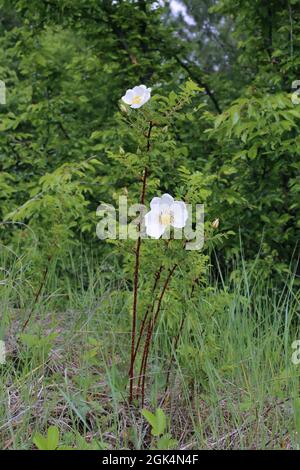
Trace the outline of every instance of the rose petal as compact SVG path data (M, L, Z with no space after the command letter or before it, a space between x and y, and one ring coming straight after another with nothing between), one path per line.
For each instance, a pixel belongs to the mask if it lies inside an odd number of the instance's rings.
M171 213L172 211L173 219L172 226L176 228L182 228L185 226L188 216L188 212L186 206L186 204L182 201L175 201L170 208Z
M138 104L131 104L131 108L136 109L140 108L143 104L143 102L142 102Z
M151 200L150 205L150 207L152 211L160 212L161 198L159 197L155 197Z
M141 96L143 95L145 90L142 88L140 87L142 86L135 86L132 90L135 96L138 95L136 96Z
M170 210L171 205L175 202L174 201L173 197L166 193L162 195L160 205L161 212L164 213L169 212Z
M144 104L149 100L151 96L150 93L146 92L145 92L143 100L143 104Z
M162 234L163 234L165 230L165 226L161 225L159 221L159 217L156 211L155 211L150 210L145 216L145 223L146 231L147 235L152 237L156 239L160 238Z
M122 98L122 99L126 104L130 105L132 101L133 96L133 92L130 88L129 90L127 90L125 94Z
M170 195L166 193L162 195L161 199L161 203L166 205L171 206L174 202L174 198Z

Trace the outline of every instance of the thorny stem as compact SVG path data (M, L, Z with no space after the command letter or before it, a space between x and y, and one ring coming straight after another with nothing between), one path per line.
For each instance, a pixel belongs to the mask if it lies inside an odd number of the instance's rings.
M144 368L148 365L146 364L145 363L146 357L148 357L149 350L149 346L151 338L152 333L151 330L151 318L148 323L147 335L146 337L144 349L142 358L142 362L140 368L139 379L138 377L137 397L141 386L142 380L145 375L145 373ZM150 306L148 306L145 317L147 316L150 311L152 315L153 314L156 298L154 297L151 310L150 310ZM156 275L156 283L157 283L161 275L161 270L164 269L162 265L157 272ZM170 240L166 240L166 244L168 248ZM144 324L145 326L146 319L147 318L144 318ZM183 247L185 247L186 243L186 241L185 240ZM156 285L155 283L153 291L154 292ZM173 268L175 271L176 265ZM153 327L152 330L153 332L154 325L153 323Z
M137 398L138 397L141 386L143 383L143 378L145 366L145 362L147 354L147 347L150 342L151 324L151 320L150 318L148 322L147 333L144 348L143 353L138 380L137 394Z
M151 330L152 324L151 317L148 322L146 339L145 341L142 359L138 380L138 391L137 396L143 384L143 378L145 374L146 360L146 358L148 354L149 346L151 339L152 334Z
M142 361L140 366L140 370L138 378L137 396L138 398L139 391L141 386L143 371L145 362L146 352L147 354L147 349L146 345L149 339L149 335L151 330L151 317L148 322L146 340L145 338L145 343L143 352ZM152 303L151 308L149 308L149 314L150 312L152 316L153 315L154 307L155 307L156 297L154 297Z
M142 334L146 324L146 321L150 312L152 316L153 314L154 309L156 300L156 296L153 296L153 300L151 305L150 303L147 308L146 313L143 319L142 326L140 334L138 343L136 349L136 353L137 353L140 342L142 338ZM147 353L146 346L144 346L142 360L140 368L140 372L138 378L137 397L138 399L139 390L140 390L143 371L145 361L146 351ZM160 279L162 270L164 269L162 264L157 272L156 271L155 282L152 290L152 294L154 294L156 288L159 280ZM150 318L148 323L147 332L145 343L146 345L151 325L151 318Z
M140 329L137 343L135 348L134 357L134 362L136 358L136 357L144 331L147 319L150 311L153 311L153 304L148 304L145 315L144 316L141 325ZM155 281L152 289L152 293L153 295L155 291L163 269L163 268L162 264L155 275Z
M145 380L147 368L147 364L149 353L151 340L155 324L156 324L157 320L161 307L162 301L170 281L172 276L174 272L177 267L176 263L169 271L168 275L163 286L160 296L158 300L157 308L154 316L153 321L149 320L148 325L148 329L147 336L145 344L144 353L144 358L143 363L141 367L140 376L142 376L142 407L144 406L145 390Z
M141 237L139 233L136 245L135 254L134 282L133 303L132 327L131 336L131 354L129 376L130 384L129 403L131 404L133 400L133 387L134 373L135 351L135 339L136 333L137 313L138 291L139 270L140 264L140 259ZM144 204L145 199L148 170L147 166L145 166L143 177L141 194L140 199L140 203ZM151 146L150 138L153 126L153 122L150 120L148 132L146 137L147 141L146 151L149 153ZM140 224L137 229L140 231Z

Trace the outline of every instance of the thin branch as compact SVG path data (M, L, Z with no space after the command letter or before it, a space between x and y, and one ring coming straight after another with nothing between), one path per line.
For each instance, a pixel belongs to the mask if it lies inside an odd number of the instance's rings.
M126 37L123 31L120 27L115 21L112 15L112 12L110 8L107 4L107 1L106 4L102 6L107 15L109 24L112 30L118 41L120 48L124 50L128 56L132 64L137 65L137 60L136 56L132 53L126 40Z
M200 79L200 77L192 70L190 65L184 62L176 55L175 58L179 65L187 72L191 79L195 81L200 87L204 88L207 94L211 100L215 107L216 111L221 115L222 111L218 101L214 94L210 89L208 85Z
M142 321L138 338L137 344L135 349L134 358L134 362L136 358L136 357L144 331L146 323L149 313L153 311L153 304L148 304L146 311L146 312ZM153 295L155 291L163 269L163 268L162 264L157 272L156 271L154 285L152 289L152 295Z
M136 332L137 314L138 292L139 271L140 265L140 259L141 237L139 233L136 245L135 256L134 281L133 306L132 321L131 344L131 354L129 376L130 383L129 402L131 404L133 400L133 389L134 373L135 351L135 340ZM140 203L144 205L145 197L147 180L148 170L146 165L145 167L143 177L142 187L140 199ZM150 121L148 130L147 139L146 151L149 152L151 147L150 139L153 126L152 120ZM139 223L138 228L140 233L140 225Z
M172 269L170 269L167 277L164 284L158 301L157 307L153 321L149 320L148 327L148 331L144 351L144 359L143 370L141 370L142 382L142 407L144 406L145 390L145 379L147 367L147 363L149 354L151 340L154 328L157 321L158 317L161 307L162 301L173 274L177 267L177 264L175 264Z

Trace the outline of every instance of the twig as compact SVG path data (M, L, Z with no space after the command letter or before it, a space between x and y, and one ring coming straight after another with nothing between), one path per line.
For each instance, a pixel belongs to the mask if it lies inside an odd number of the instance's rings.
M134 373L135 351L135 340L136 332L137 314L138 292L138 285L139 275L140 259L141 237L139 232L139 234L136 245L135 256L134 281L133 304L132 326L131 339L131 354L130 363L129 378L130 382L129 403L131 404L133 400L133 389ZM145 198L148 170L147 166L145 166L143 177L142 187L140 201L141 204L144 204ZM151 145L150 140L153 124L150 120L149 127L147 137L147 144L146 149L149 153ZM140 223L138 229L140 232Z
M142 321L138 338L137 344L135 350L134 356L134 360L135 360L140 344L142 336L144 332L144 330L148 316L151 310L152 312L153 310L153 302L152 304L148 304L146 311L146 312ZM163 266L160 266L159 270L156 272L154 285L152 289L152 293L153 295L155 291L163 269Z
M222 111L218 101L214 93L212 92L207 83L203 82L201 78L192 70L190 65L184 62L177 56L175 56L175 58L179 65L187 72L191 79L198 83L199 86L204 88L207 94L211 100L217 112L221 115Z
M142 376L142 407L144 406L145 388L145 378L147 369L147 365L150 347L151 340L155 324L156 324L157 320L161 307L162 301L170 281L172 276L174 272L177 267L177 264L175 264L172 269L170 269L167 277L164 284L159 298L157 307L153 321L149 320L148 324L148 328L147 337L145 342L144 353L144 359L141 367L140 376Z

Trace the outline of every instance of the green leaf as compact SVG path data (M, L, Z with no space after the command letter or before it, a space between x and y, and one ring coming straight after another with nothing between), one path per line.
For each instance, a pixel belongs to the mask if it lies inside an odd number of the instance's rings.
M55 450L57 447L59 443L59 431L57 427L55 426L50 426L48 430L47 437L48 450Z
M170 434L165 434L158 440L156 445L157 449L162 450L171 450L176 448L178 444L178 442L175 438L174 440Z
M157 435L163 434L165 430L166 426L166 417L162 409L160 408L159 407L156 411L157 427Z
M33 438L33 442L39 450L48 450L47 439L40 434L41 433L36 433Z
M148 410L147 409L143 409L141 412L144 417L152 427L153 429L156 425L156 418L154 414Z
M236 111L233 113L232 120L233 125L237 124L237 123L239 120L239 113Z
M166 425L167 423L165 414L161 408L157 408L155 415L151 412L148 410L144 409L142 410L142 414L152 427L151 434L154 436L158 436L162 435L165 431Z
M255 145L251 147L248 152L248 155L250 159L255 159L257 155L258 149L256 145Z

